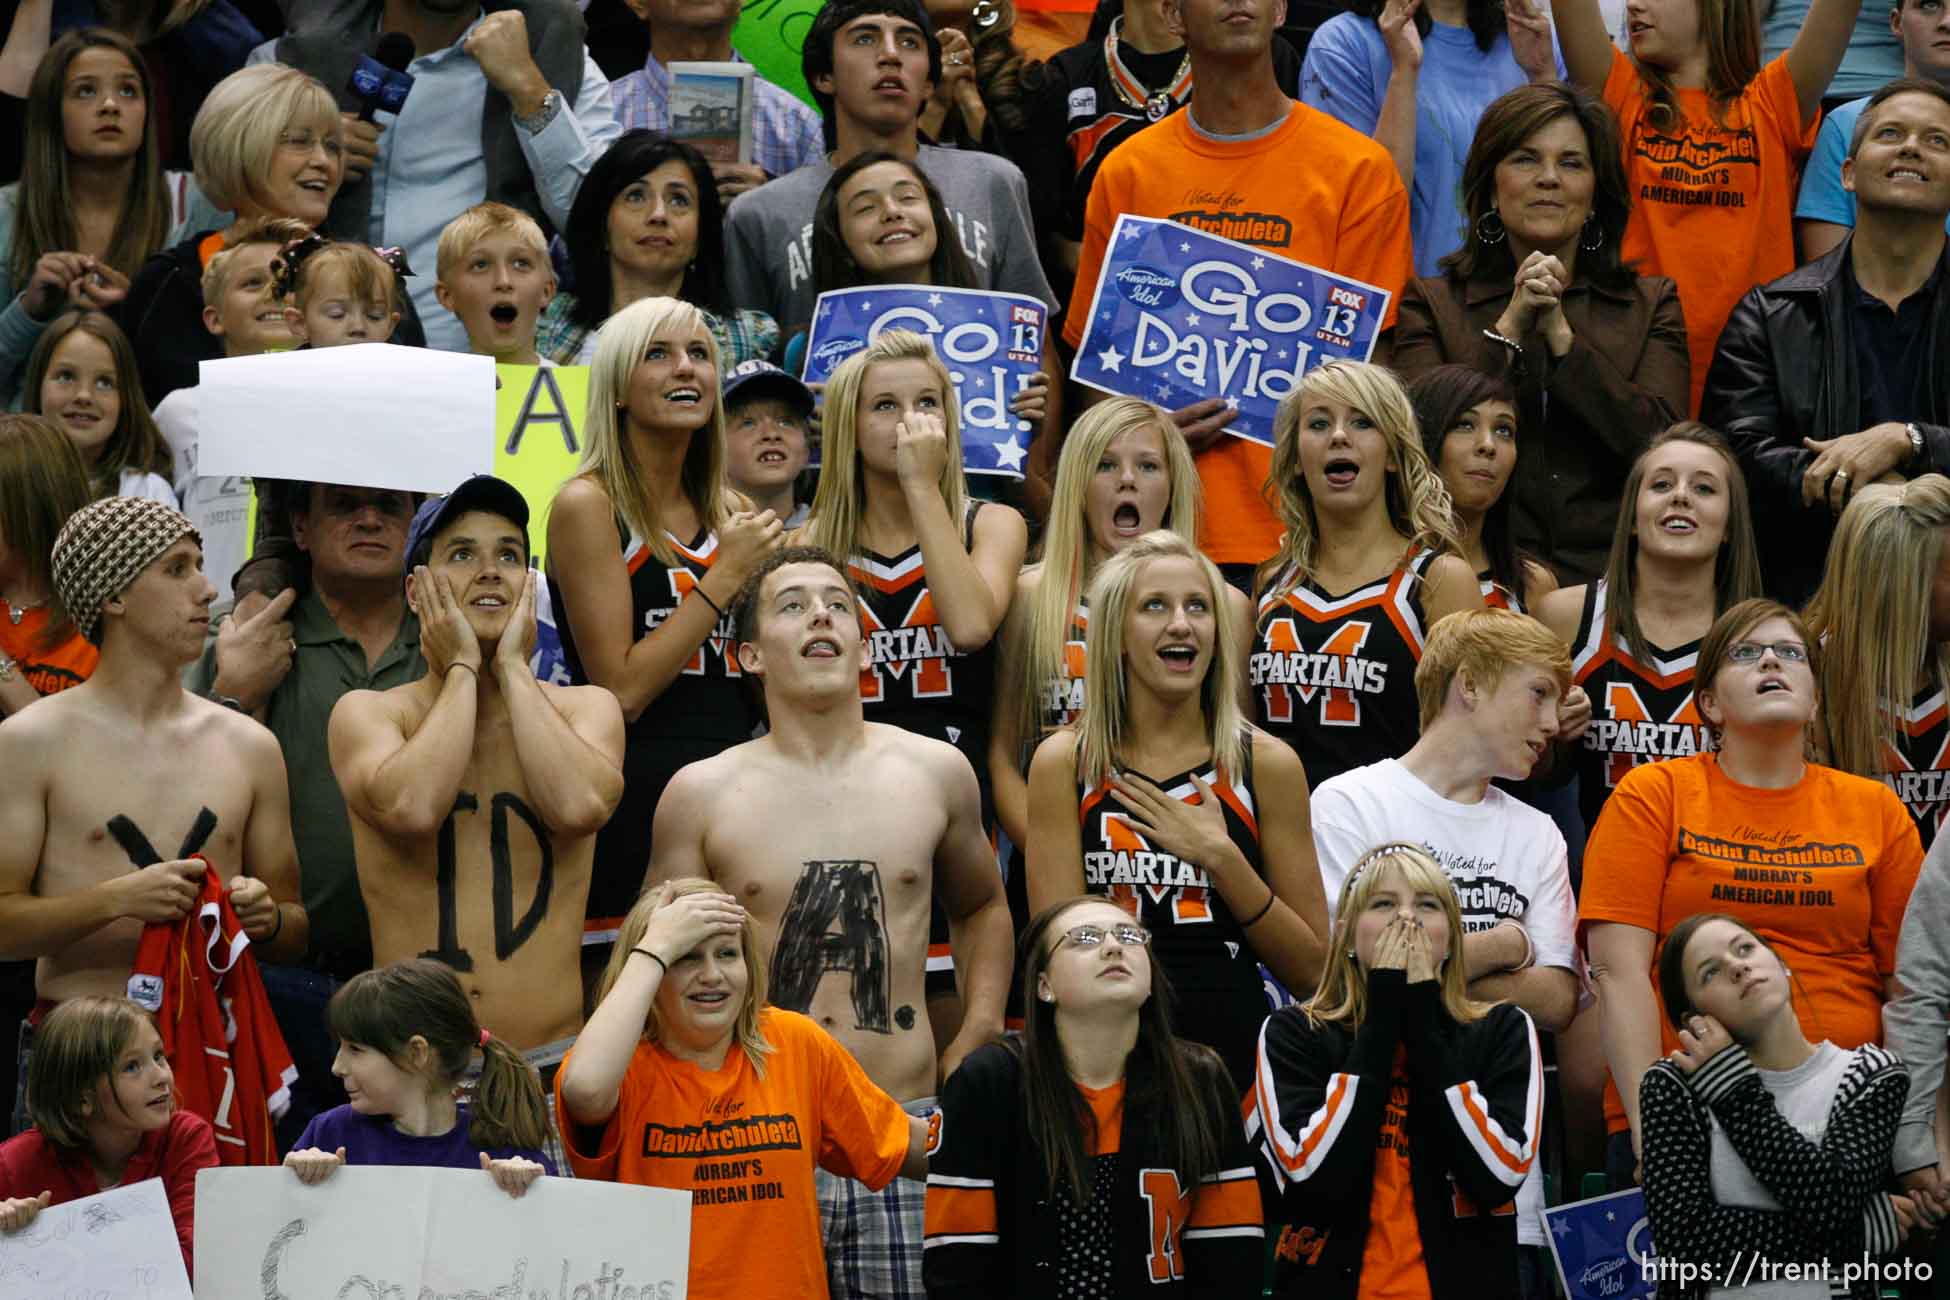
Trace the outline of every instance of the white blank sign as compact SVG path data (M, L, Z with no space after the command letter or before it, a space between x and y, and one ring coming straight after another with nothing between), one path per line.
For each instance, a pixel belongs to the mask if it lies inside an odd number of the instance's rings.
M447 492L470 475L494 471L495 373L493 358L386 344L360 344L201 362L198 395L200 423L197 471L199 475L280 478L403 491Z

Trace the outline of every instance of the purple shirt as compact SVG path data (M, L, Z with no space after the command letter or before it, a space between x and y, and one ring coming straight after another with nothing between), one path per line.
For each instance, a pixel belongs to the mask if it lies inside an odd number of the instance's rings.
M520 1157L539 1162L549 1176L558 1174L552 1160L543 1151L508 1147L481 1147L470 1141L468 1109L461 1105L454 1129L437 1136L409 1136L394 1127L389 1117L361 1115L348 1104L324 1112L313 1118L293 1149L317 1148L329 1152L345 1147L347 1165L383 1165L479 1169L479 1156L484 1151L493 1159Z

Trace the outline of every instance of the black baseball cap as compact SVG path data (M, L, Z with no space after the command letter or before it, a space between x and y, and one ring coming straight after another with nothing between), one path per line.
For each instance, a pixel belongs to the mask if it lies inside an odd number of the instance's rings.
M763 360L751 359L740 363L724 374L721 383L722 400L727 406L735 400L749 400L766 395L777 396L793 404L804 414L810 414L816 405L812 392L801 380L777 366Z
M526 498L512 484L492 475L474 475L447 495L427 498L418 509L409 527L405 549L405 573L410 574L415 566L427 563L433 537L452 520L470 511L482 511L500 516L516 524L521 529L525 551L529 548L528 528L530 512Z

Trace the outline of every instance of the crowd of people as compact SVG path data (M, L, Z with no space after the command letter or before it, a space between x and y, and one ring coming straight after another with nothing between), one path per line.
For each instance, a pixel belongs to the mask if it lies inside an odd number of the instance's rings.
M691 1197L689 1295L862 1297L1553 1296L1545 1205L1641 1187L1666 1295L1884 1295L1858 1263L1950 1261L1950 949L1950 363L1950 12L1940 0L1626 0L1369 0L1328 16L1269 0L1103 0L1082 44L1033 58L1008 0L825 0L803 35L804 100L757 77L749 159L714 161L671 133L672 62L733 60L738 0L629 0L649 53L619 74L590 4L179 0L155 15L19 0L0 52L0 115L21 137L0 202L0 928L0 1018L18 1033L0 1172L0 1234L25 1231L48 1205L160 1177L191 1272L199 1169L280 1161L308 1185L346 1164L468 1168L518 1198L561 1176L674 1189ZM545 502L484 474L399 492L348 459L343 483L199 474L203 362L378 343L589 370L577 470ZM1120 215L1175 220L1388 292L1373 356L1317 364L1280 403L1269 445L1236 436L1223 393L1173 411L1066 381ZM818 295L872 284L1005 291L1045 303L1051 328L1010 410L1030 436L1021 482L965 471L956 379L926 334L887 330L814 386L801 381ZM403 102L368 98L376 58L412 80ZM250 958L186 974L217 939Z

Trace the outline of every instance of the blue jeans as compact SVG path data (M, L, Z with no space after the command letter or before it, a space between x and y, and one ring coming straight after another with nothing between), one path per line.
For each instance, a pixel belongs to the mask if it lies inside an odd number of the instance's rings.
M343 1087L330 1069L337 1050L324 1015L328 1002L339 986L331 976L307 968L259 963L259 970L270 1006L299 1076L291 1089L291 1105L276 1127L279 1153L288 1153L314 1117L347 1101Z

